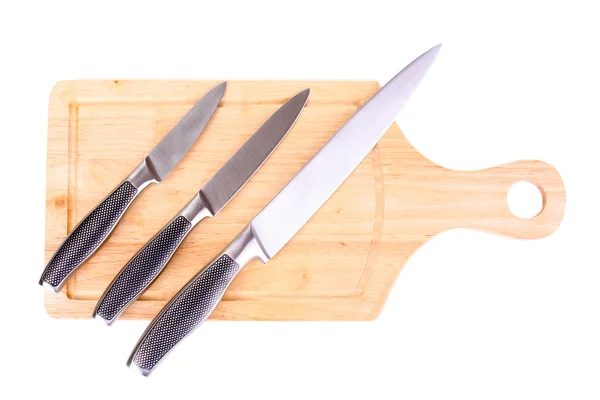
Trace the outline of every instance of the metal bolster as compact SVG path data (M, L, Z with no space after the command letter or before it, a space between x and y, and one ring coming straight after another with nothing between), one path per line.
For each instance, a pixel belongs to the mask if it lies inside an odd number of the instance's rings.
M125 180L132 184L139 192L146 188L149 184L154 183L159 183L160 180L150 164L149 165L147 156L132 172Z
M265 252L254 234L254 233L250 223L244 229L217 258L224 254L228 255L238 263L242 268L251 261L256 258L260 259L264 264L270 259Z
M203 219L207 217L214 217L213 213L209 210L202 198L203 197L198 192L178 214L175 218L176 218L180 215L183 216L194 226Z

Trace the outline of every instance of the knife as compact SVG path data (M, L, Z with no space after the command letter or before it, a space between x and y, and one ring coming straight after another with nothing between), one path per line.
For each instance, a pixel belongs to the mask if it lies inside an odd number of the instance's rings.
M40 285L57 292L61 289L69 276L98 250L100 246L104 243L135 199L149 184L162 182L189 150L205 128L220 103L226 88L226 81L215 87L197 102L175 126L125 179L93 210L80 222L59 247L48 263L39 281Z
M93 313L93 318L100 319L110 325L118 318L120 314L144 292L163 270L187 235L202 219L215 216L236 194L255 173L288 133L301 113L308 99L309 89L305 89L290 99L273 114L224 165L175 217L140 250L124 267L104 292Z
M151 373L162 359L185 337L206 320L215 308L233 279L246 264L257 258L266 263L288 242L349 176L373 148L395 120L396 116L411 96L435 59L441 46L437 45L421 55L395 76L355 113L282 190L216 258L185 285L151 322L136 345L127 362L128 366L144 375Z

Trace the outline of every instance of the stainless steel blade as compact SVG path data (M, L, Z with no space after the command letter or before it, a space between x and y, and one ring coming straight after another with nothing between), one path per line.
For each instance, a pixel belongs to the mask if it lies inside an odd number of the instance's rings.
M207 125L210 119L216 110L224 94L227 82L223 82L212 89L197 102L158 144L148 155L146 159L149 163L152 169L156 179L160 182L164 179L186 154Z
M373 148L395 120L397 115L411 96L435 59L441 45L437 45L421 55L407 66L393 78L345 123L342 127L316 154L306 165L282 190L252 221L250 225L254 234L268 258L272 258L300 229L348 177Z
M305 105L309 94L308 88L290 99L279 108L248 140L226 163L210 180L200 191L203 201L212 215L216 215L253 175L287 134L299 116Z

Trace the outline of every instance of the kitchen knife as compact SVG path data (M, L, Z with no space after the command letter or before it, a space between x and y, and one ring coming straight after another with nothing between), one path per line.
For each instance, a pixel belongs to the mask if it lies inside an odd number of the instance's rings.
M402 70L361 107L282 190L216 258L185 285L151 322L136 345L127 363L133 369L145 375L153 371L159 362L185 337L201 324L213 311L233 279L246 264L257 258L266 263L287 243L338 188L368 154L395 120L396 116L411 96L435 59L441 46L437 45L420 56Z
M104 320L109 325L116 320L121 313L143 293L162 271L192 228L206 217L214 217L248 181L284 138L297 120L308 99L309 89L306 89L293 97L278 109L248 140L173 219L142 248L125 266L106 289L95 308L93 318Z
M215 87L199 100L175 126L142 161L106 198L79 223L60 246L48 263L40 279L40 285L58 292L72 273L97 251L100 246L104 243L135 199L149 184L162 182L189 150L206 126L219 105L226 87L226 81Z

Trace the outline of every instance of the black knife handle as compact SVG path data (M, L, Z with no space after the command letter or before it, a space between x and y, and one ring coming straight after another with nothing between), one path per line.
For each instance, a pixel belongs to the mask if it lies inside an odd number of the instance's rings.
M144 292L163 270L187 235L191 230L193 224L180 214L168 224L145 245L125 266L110 284L99 301L93 314L94 318L101 317L109 326L132 303Z
M227 288L240 269L240 264L227 254L222 254L208 266L192 279L163 309L151 323L140 339L128 361L128 365L135 368L144 375L148 375L165 355L198 326L207 319L222 298Z
M138 189L126 180L110 194L91 212L80 222L61 245L51 259L45 269L40 280L41 285L48 286L56 292L60 290L70 275L81 265L100 247L110 234L133 201L138 193Z

